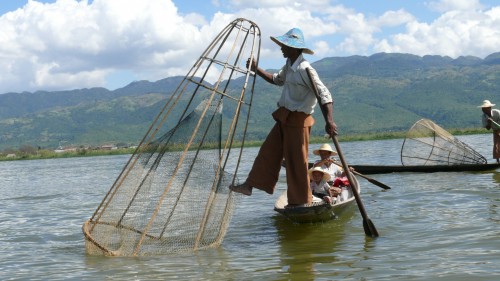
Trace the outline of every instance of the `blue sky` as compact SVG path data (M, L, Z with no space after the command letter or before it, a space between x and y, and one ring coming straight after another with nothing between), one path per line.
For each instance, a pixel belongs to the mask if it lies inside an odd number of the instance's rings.
M400 0L371 1L361 0L310 0L306 1L268 0L192 0L95 0L91 1L65 0L11 0L2 2L0 12L0 93L45 90L62 90L94 87L119 88L137 80L153 81L176 75L184 76L195 61L215 36L234 19L241 17L251 20L258 24L262 33L260 65L265 68L279 68L284 62L278 47L268 37L272 35L281 35L294 26L303 29L308 47L315 51L315 55L306 57L311 63L326 57L361 55L369 55L381 52L408 53L418 55L440 55L455 58L461 56L476 56L482 58L500 50L500 4L498 0L428 0L424 1Z

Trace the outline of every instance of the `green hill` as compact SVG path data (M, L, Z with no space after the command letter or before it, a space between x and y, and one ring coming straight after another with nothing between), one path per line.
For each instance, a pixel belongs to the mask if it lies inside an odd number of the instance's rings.
M500 53L494 53L484 59L468 56L455 59L439 56L421 56L393 53L380 53L368 56L330 57L313 63L324 83L331 91L334 97L334 117L341 134L405 131L418 119L428 118L447 129L480 127L480 112L477 107L485 98L500 104ZM123 88L112 91L102 88L81 89L68 91L24 93L8 93L0 95L0 149L17 148L24 144L39 147L57 147L61 142L65 145L101 145L107 143L138 143L168 97L181 82L182 77L171 77L154 82L142 81L134 82ZM248 133L251 140L263 140L273 123L270 113L274 111L281 92L281 88L269 84L258 78L256 85L251 125ZM315 114L317 122L313 129L313 135L322 135L324 126L320 111L317 107Z

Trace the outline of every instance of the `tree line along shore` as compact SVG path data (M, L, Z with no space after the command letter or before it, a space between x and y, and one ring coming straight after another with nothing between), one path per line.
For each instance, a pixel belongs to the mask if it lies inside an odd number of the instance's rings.
M113 155L117 155L132 154L136 148L135 146L127 147L115 147L112 149L108 147L104 148L77 148L70 150L60 150L36 148L28 145L23 145L16 149L6 149L0 152L0 161L30 160L41 159L63 158L76 157L87 157ZM343 135L338 135L339 142L356 141L383 140L392 139L404 139L406 132L378 132L376 133L355 134ZM466 128L464 129L450 129L449 132L453 135L466 135L490 133L483 128ZM318 136L312 136L310 140L311 144L330 142L326 137ZM245 147L257 147L261 145L263 141L249 141L245 143ZM175 147L168 149L174 151L176 151Z

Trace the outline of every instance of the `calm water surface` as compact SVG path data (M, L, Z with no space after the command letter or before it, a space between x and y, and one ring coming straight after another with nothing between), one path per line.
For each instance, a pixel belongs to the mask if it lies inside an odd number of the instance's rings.
M369 176L392 187L386 191L360 178L363 202L369 216L377 227L380 237L376 239L367 238L364 234L361 217L355 205L342 218L327 223L299 225L292 224L273 211L274 202L285 186L283 177L280 182L279 191L273 197L259 191L240 200L223 244L218 248L190 253L134 258L92 256L86 255L81 226L93 213L130 156L101 157L0 162L0 280L280 280L500 280L500 171L420 174L416 173L398 173ZM399 164L401 140L344 143L341 144L346 160L353 164ZM491 160L491 135L475 135L458 138ZM249 149L243 170L247 172L258 149ZM318 148L320 144L311 146L311 150Z

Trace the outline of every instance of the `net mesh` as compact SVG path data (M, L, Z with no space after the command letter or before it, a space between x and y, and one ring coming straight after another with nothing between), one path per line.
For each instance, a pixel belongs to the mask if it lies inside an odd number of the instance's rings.
M484 164L488 161L483 156L439 126L430 120L426 119L421 119L414 124L407 133L401 151L401 161L403 166L426 165L451 165L474 164Z
M258 61L260 46L260 30L253 22L243 19L237 19L224 28L195 63L155 119L139 145L90 219L83 224L87 253L120 256L141 256L202 249L220 245L226 232L237 197L227 188L232 182L238 183L237 174L244 145L255 81L255 74L247 70L245 64L247 57Z

